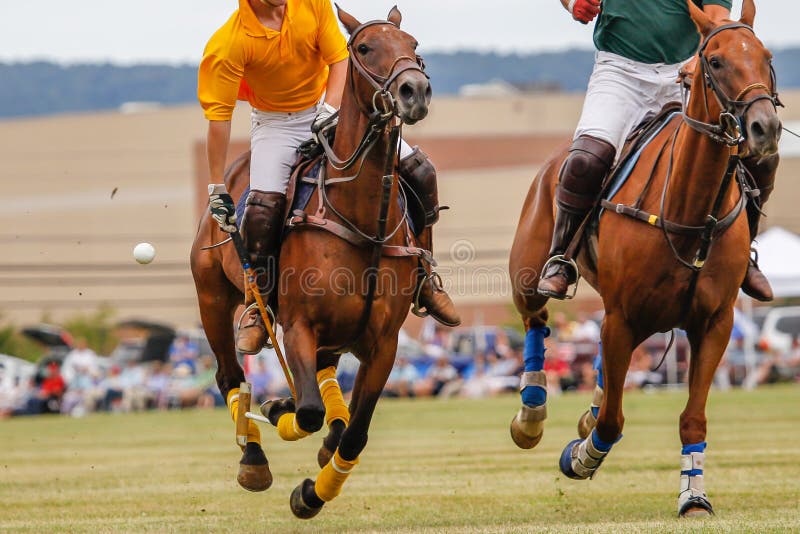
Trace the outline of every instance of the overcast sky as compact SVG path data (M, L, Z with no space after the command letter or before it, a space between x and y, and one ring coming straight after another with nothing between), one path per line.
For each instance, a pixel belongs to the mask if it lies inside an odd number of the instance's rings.
M237 0L137 0L126 2L103 0L16 0L0 0L0 61L53 60L66 63L107 60L126 64L140 62L197 63L208 38L238 6ZM339 0L340 5L361 20L384 18L393 4L397 2L404 16L403 27L418 38L424 51L466 49L486 51L519 52L555 50L573 47L591 47L591 27L574 22L557 0ZM798 0L759 0L756 30L769 47L800 45L800 32L797 27Z

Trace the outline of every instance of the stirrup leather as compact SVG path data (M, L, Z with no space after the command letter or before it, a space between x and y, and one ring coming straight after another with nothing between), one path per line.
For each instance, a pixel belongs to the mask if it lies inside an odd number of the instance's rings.
M240 316L237 322L237 332L241 329L241 325L242 321L249 311L253 309L258 309L258 305L256 301L247 306ZM275 321L275 317L274 313L269 305L265 305L266 312L269 317L270 322L274 330ZM273 349L274 347L270 338L269 335L267 335L264 347L268 349ZM260 310L259 315L260 317Z
M572 292L564 294L564 299L567 300L573 299L577 291L579 281L581 277L577 264L574 259L568 258L563 254L559 254L550 257L543 266L541 271L540 280L543 280L550 267L556 264L561 264L572 270L574 274L574 281L570 282L568 276L568 288L571 284L573 287Z
M411 312L415 315L421 318L427 317L430 315L427 309L421 309L419 301L424 284L431 282L434 291L443 291L443 283L439 274L434 271L425 276L419 284L415 292L412 309Z

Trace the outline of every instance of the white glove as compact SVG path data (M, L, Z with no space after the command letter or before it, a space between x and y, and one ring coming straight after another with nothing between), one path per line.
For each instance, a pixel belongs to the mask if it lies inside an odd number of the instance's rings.
M215 220L222 230L228 233L232 233L237 231L235 206L231 196L226 192L216 192L213 184L209 186L209 206L212 218Z

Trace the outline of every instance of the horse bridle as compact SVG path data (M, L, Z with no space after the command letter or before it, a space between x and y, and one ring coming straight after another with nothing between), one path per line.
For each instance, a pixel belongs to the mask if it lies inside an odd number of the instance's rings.
M703 78L706 87L710 88L722 110L717 124L706 123L687 116L687 95L688 89L684 86L683 97L683 117L685 122L696 131L706 134L716 141L731 146L736 146L745 141L744 118L749 108L756 102L762 100L769 100L776 108L782 105L777 92L777 82L774 67L770 60L770 86L760 82L750 84L740 91L735 98L730 98L721 87L712 70L704 53L713 36L726 30L742 28L754 33L752 26L739 22L719 26L712 30L705 38L698 50L698 55L700 66L700 74ZM755 90L763 90L767 92L759 94L748 100L742 100L746 95ZM703 90L703 97L706 110L708 112L707 92Z
M421 56L417 55L413 58L409 56L401 56L395 59L386 76L377 74L363 64L355 47L355 39L365 28L378 25L391 25L397 27L394 23L384 20L374 20L363 23L352 32L347 45L349 56L349 83L359 111L369 119L365 132L352 155L344 159L337 158L324 132L333 127L333 115L328 124L323 126L318 137L332 167L340 171L352 167L361 158L361 166L368 153L387 125L398 113L396 103L389 89L391 85L403 73L412 70L421 72L426 78L430 78L425 71L425 65ZM365 106L359 97L355 87L356 75L364 79L375 89L370 102L371 107ZM400 68L396 67L403 61L410 62ZM358 172L348 179L354 179L360 172L360 166ZM347 179L337 179L337 181L347 181Z

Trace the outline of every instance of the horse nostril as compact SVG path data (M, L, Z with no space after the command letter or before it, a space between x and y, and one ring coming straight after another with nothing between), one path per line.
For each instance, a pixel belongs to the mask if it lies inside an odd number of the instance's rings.
M414 90L408 82L401 84L399 91L399 96L404 102L409 103L413 101L414 95Z
M753 137L759 138L763 138L765 135L765 130L760 121L753 121L750 126L750 132Z

